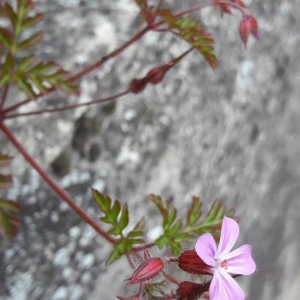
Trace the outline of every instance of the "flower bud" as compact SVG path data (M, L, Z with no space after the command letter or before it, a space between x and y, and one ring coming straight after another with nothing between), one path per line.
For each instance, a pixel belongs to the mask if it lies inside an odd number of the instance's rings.
M181 253L178 258L178 264L179 268L189 273L194 274L209 275L213 274L211 267L211 266L207 265L198 255L195 250L188 250Z
M141 264L133 274L130 278L126 279L128 285L129 285L146 281L155 277L163 270L164 266L164 265L163 261L159 258L150 258Z
M141 93L145 88L148 82L145 78L141 78L143 79L133 79L130 83L128 89L129 92L136 94Z
M258 31L258 27L256 19L251 15L246 15L241 21L239 27L239 31L240 35L246 49L246 45L250 32L257 40L259 36Z

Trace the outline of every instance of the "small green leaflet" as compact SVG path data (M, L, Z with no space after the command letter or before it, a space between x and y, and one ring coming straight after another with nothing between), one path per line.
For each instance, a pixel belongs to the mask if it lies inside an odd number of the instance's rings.
M165 246L170 246L174 255L178 255L181 251L181 243L187 241L193 241L202 234L208 231L216 237L219 237L222 222L224 215L234 218L234 210L226 211L226 207L222 201L218 199L214 201L211 208L206 217L203 221L199 221L202 215L202 203L200 199L196 197L192 197L192 202L190 207L187 212L185 226L180 218L176 220L177 212L176 208L170 208L169 201L163 201L159 196L151 195L148 198L155 203L163 218L163 224L164 234L157 239L155 243L159 248L163 248Z
M176 15L173 15L171 11L167 9L156 11L156 15L163 19L168 25L172 32L187 42L199 52L202 54L202 55L212 68L214 71L217 66L217 60L215 55L213 52L214 50L213 46L214 42L211 35L200 21L196 20L191 17L176 17Z
M13 215L20 212L19 204L14 201L0 198L0 235L9 238L13 236L17 233L19 224L20 224L20 219Z
M94 189L92 189L93 196L99 208L104 215L104 216L99 219L103 222L111 225L111 228L107 232L118 237L114 245L114 249L111 253L106 263L109 264L119 259L123 254L127 252L131 252L133 244L140 244L144 243L144 239L142 238L145 226L145 219L143 218L135 225L133 229L128 232L127 235L123 232L127 227L129 223L129 213L127 204L124 204L122 208L119 200L112 201L110 197L105 196L98 191Z
M20 221L15 215L19 213L20 209L19 204L14 201L2 198L0 198L0 235L7 238L14 236L17 232ZM8 188L12 187L12 179L11 175L5 175L0 173L0 190L8 189ZM13 157L8 155L4 155L0 153L0 168L8 167L11 163Z
M69 78L69 73L53 62L36 62L36 58L32 56L19 57L22 52L40 44L44 33L40 31L24 37L24 31L32 28L44 19L44 13L39 13L35 14L31 12L36 4L30 0L18 0L16 11L10 4L6 3L0 6L0 14L10 20L11 25L10 28L0 28L0 48L4 49L3 53L5 57L3 64L0 63L0 88L11 82L16 84L28 97L33 98L40 94L48 91L48 89L55 88L67 93L74 94L79 94L79 89Z

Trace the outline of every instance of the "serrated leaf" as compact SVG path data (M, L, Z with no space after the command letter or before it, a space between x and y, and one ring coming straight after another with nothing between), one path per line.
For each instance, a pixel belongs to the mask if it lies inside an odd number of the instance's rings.
M178 243L180 243L186 241L194 241L195 239L194 237L189 235L190 234L185 233L181 233L179 234L174 237L174 241Z
M210 33L209 33L201 22L190 17L175 17L170 10L166 9L157 11L156 14L162 18L168 25L172 31L174 33L181 38L187 42L199 52L211 66L214 70L217 66L217 61L216 57L213 52L214 51L213 44L214 43Z
M33 67L27 72L31 74L32 75L38 75L45 74L45 75L49 72L53 70L53 69L58 66L53 62L51 61L47 62L40 62Z
M10 80L10 78L9 74L6 73L6 74L1 75L0 80L0 87L2 87L7 84Z
M201 207L202 207L202 203L201 200L197 197L193 197L192 199L192 203L191 207L187 212L186 220L187 226L191 226L193 225L198 221L202 214Z
M10 20L11 23L14 28L16 27L18 21L18 17L17 15L12 8L7 2L5 5L5 10L6 8L7 15Z
M18 226L20 224L20 220L11 213L19 213L20 209L19 204L14 201L5 199L0 199L0 235L2 235L5 237L10 237L14 236L17 232Z
M119 225L121 232L126 228L129 222L129 217L128 206L129 205L125 204L122 209L121 217L120 217L119 221Z
M43 36L43 33L41 32L39 32L30 37L31 38L26 39L20 43L19 44L17 48L18 51L23 51L27 49L40 43L41 40Z
M175 236L176 232L177 234L178 232L181 228L182 224L181 220L179 220L167 231L167 235L171 237Z
M138 236L142 236L144 231L145 225L145 219L143 216L142 218L129 233L127 236L129 238L133 238Z
M36 77L30 77L30 78L33 83L38 89L41 92L45 92L47 91L47 87L44 84L42 78Z
M128 242L129 240L131 244L143 244L145 242L144 239L140 238L141 239L135 238L133 239L129 239Z
M117 218L121 210L121 206L119 201L117 200L116 199L110 211L110 215L111 219L115 222L117 222Z
M147 0L135 0L136 4L141 8L145 7L146 5L147 7Z
M23 29L27 29L32 27L36 25L36 24L44 20L45 15L44 13L40 13L38 14L33 17L29 17L23 20L22 23L22 27Z
M6 175L0 174L0 190L8 189L12 187L13 185L12 176L10 175Z
M176 218L177 214L177 210L174 208L173 207L168 215L168 217L164 220L163 227L165 231L167 231L173 223Z
M106 197L98 191L94 189L92 189L93 196L97 204L101 211L105 212L105 213L109 211L111 205L111 201L110 197Z
M13 71L14 66L13 61L13 57L11 53L9 52L6 56L4 67L4 68L6 71L7 72L11 71L12 69Z
M53 85L57 87L59 89L67 93L74 94L78 95L79 94L79 90L77 86L72 83L72 82L68 80L65 80L61 81L56 81Z
M13 157L8 155L2 155L0 152L0 168L8 167L11 164Z
M33 56L29 56L22 58L18 65L18 70L19 72L23 71L27 69L33 64L36 59L36 57L32 55Z
M110 254L106 262L107 265L109 265L116 261L116 260L120 259L122 255L119 250L119 248L118 250L117 248L113 250Z
M167 237L165 237L164 235L160 237L156 240L155 241L154 243L160 248L158 249L162 249L164 246L168 245L168 241Z
M182 248L180 243L178 243L171 241L169 245L171 248L173 254L177 256L182 252Z
M29 82L22 78L18 77L17 79L17 83L20 89L25 92L28 97L34 98L36 95L33 89L33 88Z
M0 43L2 43L5 47L9 48L11 45L11 35L9 31L10 30L8 30L4 28L0 28Z

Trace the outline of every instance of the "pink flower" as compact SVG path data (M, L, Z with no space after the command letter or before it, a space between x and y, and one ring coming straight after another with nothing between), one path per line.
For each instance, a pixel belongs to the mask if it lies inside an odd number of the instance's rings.
M242 289L229 273L235 274L248 275L252 274L256 269L256 265L251 256L251 245L244 245L232 251L231 251L239 235L239 227L236 221L224 216L222 224L220 240L218 248L212 235L209 233L204 234L198 238L195 246L195 250L200 258L208 265L211 266L214 272L212 280L209 288L210 294L210 300L245 300L245 295Z

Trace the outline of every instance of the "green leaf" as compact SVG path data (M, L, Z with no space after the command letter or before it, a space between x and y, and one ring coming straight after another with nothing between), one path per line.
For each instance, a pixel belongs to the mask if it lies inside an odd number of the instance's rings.
M175 237L175 234L179 233L178 232L181 228L182 224L181 220L179 220L167 231L167 235L173 237Z
M114 249L110 254L106 262L107 265L109 265L116 261L117 260L119 260L121 258L122 254L123 253L120 253L119 249Z
M19 44L17 48L18 51L23 51L27 49L40 43L41 40L43 36L43 33L41 32L39 32L30 37L31 38L26 39L20 43Z
M10 48L11 44L11 32L10 34L9 30L2 28L0 28L0 43L4 45L5 47Z
M142 218L129 233L127 237L130 238L139 237L137 236L142 236L145 228L145 219L143 216Z
M37 95L35 93L33 89L33 88L29 82L22 78L18 77L17 79L17 83L20 89L25 92L28 97L33 98Z
M155 239L155 244L160 248L158 249L162 249L165 246L167 246L169 241L167 237L163 235L164 236L159 237L156 241Z
M17 15L12 8L7 2L5 5L5 6L8 18L10 19L11 23L14 28L16 27L18 21L18 17Z
M20 209L19 204L11 200L4 199L0 198L0 235L4 236L5 237L10 237L14 236L17 232L20 221L18 218L13 215L13 213L19 213Z
M6 74L1 75L0 78L0 87L2 87L7 84L10 80L10 75L6 73Z
M202 214L201 207L202 209L202 203L198 197L193 197L192 199L192 203L191 207L187 212L186 220L187 226L191 226L195 224L200 218Z
M172 14L171 10L164 9L156 12L156 14L164 20L176 35L187 42L198 51L202 55L212 68L212 69L216 69L217 65L217 61L216 57L213 52L214 50L213 46L214 42L210 34L201 22L190 17L178 17Z
M8 167L11 164L13 157L8 155L2 155L0 152L0 168Z
M19 72L24 71L30 67L34 62L36 59L36 57L34 56L29 56L22 58L19 64L18 65L18 70Z
M126 228L129 222L129 217L128 206L126 203L123 207L121 215L119 222L119 225L121 232Z
M13 186L12 177L11 175L6 175L0 174L0 190L3 190L11 188Z
M22 23L22 27L23 29L27 29L32 27L36 25L38 23L44 20L45 15L44 13L40 13L38 14L33 17L29 17L23 20Z

